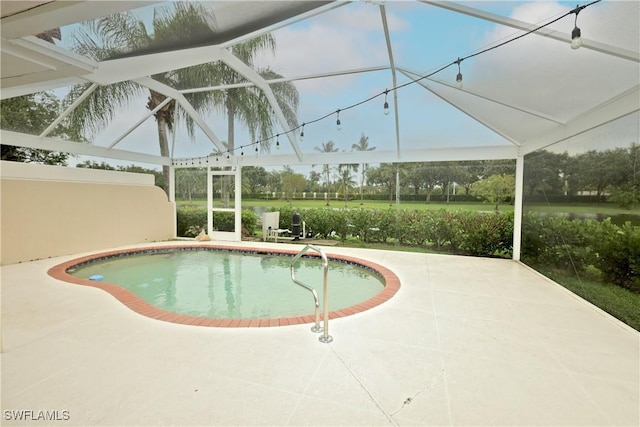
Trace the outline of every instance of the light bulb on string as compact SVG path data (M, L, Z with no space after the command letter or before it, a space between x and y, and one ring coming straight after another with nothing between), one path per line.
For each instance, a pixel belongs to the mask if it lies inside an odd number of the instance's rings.
M300 141L303 141L304 139L304 129L305 123L303 123L302 126L300 136Z
M276 150L279 150L280 148L279 138L279 134L277 134L276 139ZM303 131L301 134L301 141L303 137Z
M577 5L574 11L575 15L574 28L571 35L571 48L575 50L579 49L583 44L581 36L581 30L577 26L577 19L578 15L582 8Z
M338 109L337 112L337 117L336 126L338 131L340 131L342 129L342 125L340 119L340 109Z
M259 152L259 142L256 142L255 145L255 155L258 156Z
M385 115L389 115L390 111L389 107L389 103L387 101L387 96L389 91L387 90L385 90L385 99L383 108L384 114Z
M458 66L458 72L456 78L456 86L459 90L460 89L463 87L463 79L460 68L460 64L462 61L461 57L460 59L459 57L455 62Z

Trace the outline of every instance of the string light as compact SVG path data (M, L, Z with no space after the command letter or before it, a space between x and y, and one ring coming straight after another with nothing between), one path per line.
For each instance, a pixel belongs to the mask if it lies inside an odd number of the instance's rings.
M458 57L458 59L453 63L456 63L458 66L458 73L456 77L456 86L459 90L460 89L463 87L463 79L460 68L460 63L464 60Z
M385 89L385 93L384 91L385 96L384 105L383 107L384 115L389 115L390 111L389 107L389 103L387 101L388 89Z
M571 35L572 40L571 41L571 48L575 50L579 49L583 44L581 36L581 30L577 26L577 20L579 12L586 6L580 7L578 4L572 12L576 14L575 15L574 28Z
M384 95L385 98L383 106L385 115L390 114L389 104L387 100L389 91L395 91L428 78L440 72L453 65L458 65L458 72L456 76L456 87L462 88L463 84L463 80L460 65L462 61L488 52L508 44L548 26L572 14L575 14L574 28L571 35L572 39L571 44L572 49L577 49L584 44L581 38L581 31L577 26L577 15L584 9L603 0L595 0L582 6L577 5L576 8L540 26L534 28L510 39L504 41L498 44L464 57L459 57L454 61L428 74L420 76L407 82L381 92L359 102L327 114L314 120L308 122L304 122L299 126L286 131L283 133L295 132L299 127L301 130L299 137L300 141L304 141L304 129L305 125L318 122L327 118L335 113L337 114L336 126L338 130L341 130L342 126L339 116L340 112L346 110L357 107L378 97ZM243 156L243 146L226 151L226 158L230 159L230 153L236 150L240 149ZM279 149L279 136L282 134L276 134L276 149ZM264 141L256 141L256 153L259 152L257 144ZM220 151L216 156L216 162L220 161L219 160ZM178 164L178 161L173 161L174 166ZM185 159L184 165L186 166L188 159ZM183 165L182 159L179 164ZM271 135L268 139L274 138Z

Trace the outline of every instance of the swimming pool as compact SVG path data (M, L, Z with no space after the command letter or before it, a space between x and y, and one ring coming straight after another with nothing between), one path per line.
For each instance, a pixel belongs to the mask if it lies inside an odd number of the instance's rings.
M314 322L314 306L312 294L292 282L289 271L292 257L298 252L283 250L271 250L228 246L174 245L103 253L69 261L49 269L50 276L67 282L100 288L110 293L132 310L152 318L177 323L206 326L276 326ZM371 308L389 299L399 289L399 280L391 271L382 266L363 260L345 256L329 255L329 319L348 316ZM322 262L317 256L301 258L296 267L296 276L316 289L322 299Z

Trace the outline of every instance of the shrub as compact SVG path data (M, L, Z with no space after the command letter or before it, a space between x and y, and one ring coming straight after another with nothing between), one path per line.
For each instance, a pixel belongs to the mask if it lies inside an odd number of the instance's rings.
M501 212L489 213L458 212L457 219L457 223L459 227L459 232L455 234L457 245L457 250L465 254L476 256L495 256L508 257L512 253L513 229L513 215L500 213Z
M632 226L628 221L622 228L611 223L610 219L600 222L593 220L571 220L558 216L546 216L530 213L523 217L522 258L527 264L555 268L582 273L591 277L598 276L596 269L600 271L606 282L640 292L640 228Z
M480 256L509 256L512 250L513 215L509 213L496 213L454 212L446 210L435 211L383 209L379 210L362 208L348 209L312 208L301 211L302 219L307 223L307 228L324 237L331 236L333 231L342 241L349 235L355 236L368 243L387 243L396 238L399 244L423 247L434 247L438 250ZM290 228L290 218L294 210L290 207L280 208L280 228Z
M617 285L636 291L640 291L640 229L632 226L630 222L626 222L622 227L613 226L617 230L609 233L601 233L600 239L594 243L594 249L598 252L598 257L596 266L603 272L605 279ZM608 228L612 228L610 222Z
M189 237L193 237L195 231L204 228L206 229L207 223L207 212L205 208L189 207L179 207L177 210L177 236ZM234 228L234 216L232 212L214 212L213 222L214 224L214 229L221 231L232 231ZM246 229L249 235L254 235L257 228L258 217L252 210L246 209L241 212L241 223L243 228Z
M188 231L192 227L206 227L207 223L207 212L205 208L189 207L178 207L177 212L177 236L185 236L192 237Z

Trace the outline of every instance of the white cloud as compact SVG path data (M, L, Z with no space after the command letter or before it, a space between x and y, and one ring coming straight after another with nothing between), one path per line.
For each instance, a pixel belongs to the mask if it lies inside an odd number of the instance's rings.
M284 76L297 76L332 71L383 65L389 63L379 8L370 4L351 4L301 23L281 29L273 33L277 43L277 58L263 57L259 59L259 65L263 67L268 66ZM409 24L393 14L387 16L391 31L403 31ZM326 85L320 80L315 80L305 85L307 89L326 92ZM348 83L348 79L342 79L342 84L334 90L343 89Z

